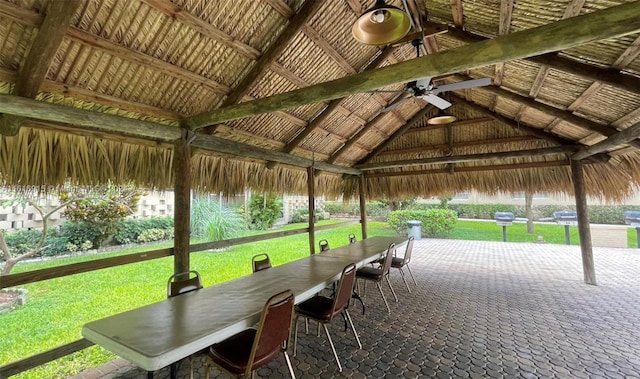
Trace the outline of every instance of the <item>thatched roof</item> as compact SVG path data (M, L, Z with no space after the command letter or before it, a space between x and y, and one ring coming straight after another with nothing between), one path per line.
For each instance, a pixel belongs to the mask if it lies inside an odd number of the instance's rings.
M407 1L413 18L424 25L426 58L418 59L410 43L384 47L362 45L351 36L351 25L372 1L344 0L337 1L79 0L55 2L44 0L0 0L0 93L35 99L36 103L9 96L0 97L1 129L6 136L0 136L0 179L9 184L52 185L69 180L82 184L135 181L146 186L165 188L173 187L172 147L183 126L197 131L193 169L194 188L235 193L246 187L279 192L306 192L306 165L315 164L318 171L316 190L323 194L357 196L358 173L365 172L368 196L392 198L476 189L486 192L529 190L572 193L569 157L584 158L588 194L618 200L640 183L640 141L620 132L640 122L640 43L638 22L619 22L640 8L640 2L615 0L545 0ZM430 127L425 121L437 111L415 97L389 112L380 111L398 98L398 92L366 92L370 89L402 90L409 79L433 75L440 84L489 76L494 85L445 94L458 121L445 127ZM136 124L117 118L97 118L81 112L65 114L72 107L147 122ZM603 21L561 22L582 15L603 14ZM533 27L558 26L538 35ZM627 4L624 12L613 12L619 4ZM49 103L65 107L46 108ZM403 1L390 2L402 8Z

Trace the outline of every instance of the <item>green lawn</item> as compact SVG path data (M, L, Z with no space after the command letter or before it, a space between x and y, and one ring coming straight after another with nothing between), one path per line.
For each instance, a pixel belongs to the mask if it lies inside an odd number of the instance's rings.
M565 244L565 237L564 226L552 224L534 224L534 234L528 234L526 230L526 224L520 223L515 223L511 226L507 227L507 241L512 242L535 242L538 236L542 236L546 243L559 244ZM450 238L464 240L502 241L502 227L497 225L495 222L459 220L453 233ZM637 247L637 237L635 229L629 228L627 231L628 247ZM578 227L570 227L570 240L572 245L579 245Z
M81 326L86 322L162 300L166 297L166 281L173 271L172 257L158 259L25 285L30 294L28 304L0 317L2 327L0 337L0 366L81 338ZM308 240L307 233L271 240L236 246L221 252L201 252L192 254L190 265L202 275L206 287L251 273L250 262L253 255L267 252L276 266L308 255ZM15 378L64 378L84 369L97 366L115 358L113 354L97 347L92 347L16 376ZM13 273L42 268L146 250L150 249L137 247L114 253L68 258L47 262L18 265ZM316 240L327 238L333 248L348 244L348 233L355 233L359 240L361 236L359 224L346 227L316 232ZM384 223L369 222L369 235L395 235ZM287 225L285 229L302 228L305 224ZM319 225L336 222L320 222Z

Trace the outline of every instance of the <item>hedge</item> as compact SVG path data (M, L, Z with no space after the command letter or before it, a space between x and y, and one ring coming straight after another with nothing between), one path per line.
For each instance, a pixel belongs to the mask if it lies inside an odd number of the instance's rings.
M403 210L391 212L387 218L387 222L397 233L403 235L407 232L407 220L418 220L422 222L422 236L431 237L445 237L451 234L457 222L457 216L455 212L449 209L429 209L427 210Z

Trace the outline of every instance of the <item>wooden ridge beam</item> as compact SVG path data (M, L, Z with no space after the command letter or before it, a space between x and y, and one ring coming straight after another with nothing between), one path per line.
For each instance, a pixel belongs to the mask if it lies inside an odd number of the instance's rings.
M187 119L184 123L194 130L217 123L339 98L355 93L360 93L373 90L394 84L454 73L516 59L521 59L533 56L566 49L598 40L618 37L640 31L640 7L635 3L628 3L499 37L486 40L374 70L368 71L301 89L279 94L249 102L205 112Z
M573 160L581 160L599 153L605 152L605 151L619 145L625 144L640 137L640 123L636 123L636 124L617 133L598 143L584 148L570 157Z
M487 145L504 144L522 142L526 142L539 140L539 138L532 136L516 136L512 137L496 138L492 139L458 142L454 142L451 147L456 148L475 146ZM443 150L449 148L449 144L438 144L434 145L431 145L407 149L391 150L384 151L379 154L380 156L389 155L394 155L418 153L436 150Z
M46 76L48 70L61 44L74 15L82 2L78 0L50 2L43 20L23 62L20 66L12 94L29 98L35 98ZM0 115L0 134L12 136L17 135L23 119L8 115Z
M384 142L378 146L369 154L358 163L360 164L364 164L368 163L381 153L392 143L407 132L407 131L417 123L421 121L434 107L430 104L429 104L420 110L410 119L403 125L399 128L388 138Z
M535 149L530 149L515 151L494 152L488 153L460 155L459 156L439 157L417 159L386 162L379 162L355 165L354 167L366 171L371 170L412 166L430 164L438 164L457 163L475 161L498 159L538 156L575 153L581 147L577 145L568 145L566 146L559 146Z
M455 173L476 172L492 171L513 170L535 168L545 168L567 166L571 165L569 160L553 160L555 161L532 162L515 164L499 165L467 166L469 167L456 167ZM382 173L367 173L366 178L388 177L426 175L441 174L449 174L449 169L444 168L442 169L420 170ZM594 162L586 161L585 164L591 164Z
M146 4L167 16L178 21L187 26L197 31L203 35L224 45L234 50L249 59L256 60L261 56L261 52L248 44L238 40L207 22L192 14L184 10L169 0L141 0Z
M127 135L157 141L174 142L181 138L181 130L177 127L146 121L54 104L8 95L0 95L0 112L41 120L73 125L76 129L82 129ZM280 152L261 148L204 134L197 134L192 145L205 150L232 156L262 160L268 160L299 167L307 167L314 166L318 169L342 174L359 175L361 170L311 160Z

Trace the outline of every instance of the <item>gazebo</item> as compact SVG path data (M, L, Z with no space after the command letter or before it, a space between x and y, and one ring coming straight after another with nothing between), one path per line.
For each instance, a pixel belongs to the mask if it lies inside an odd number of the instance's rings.
M353 23L373 4L355 0L328 1L82 0L52 1L1 1L0 11L0 178L5 185L49 187L69 182L80 185L134 182L143 186L176 190L175 248L155 251L140 257L1 277L2 288L115 265L174 255L175 273L189 269L189 253L217 246L215 242L189 247L189 195L191 189L232 194L247 188L263 191L307 193L311 201L318 194L360 199L362 231L366 238L365 199L423 196L474 189L490 193L522 190L570 193L576 196L585 283L595 284L586 201L587 196L619 200L630 194L640 181L640 95L640 1L570 0L388 1L408 14L412 27L405 37L382 46L361 43L352 36ZM86 347L86 339L2 368L0 374L10 374ZM447 110L456 120L445 124L429 123L441 112L426 95L434 93L452 106ZM483 78L490 78L492 84L437 93L437 87ZM313 200L310 202L309 242L314 254ZM251 242L249 237L232 243Z

